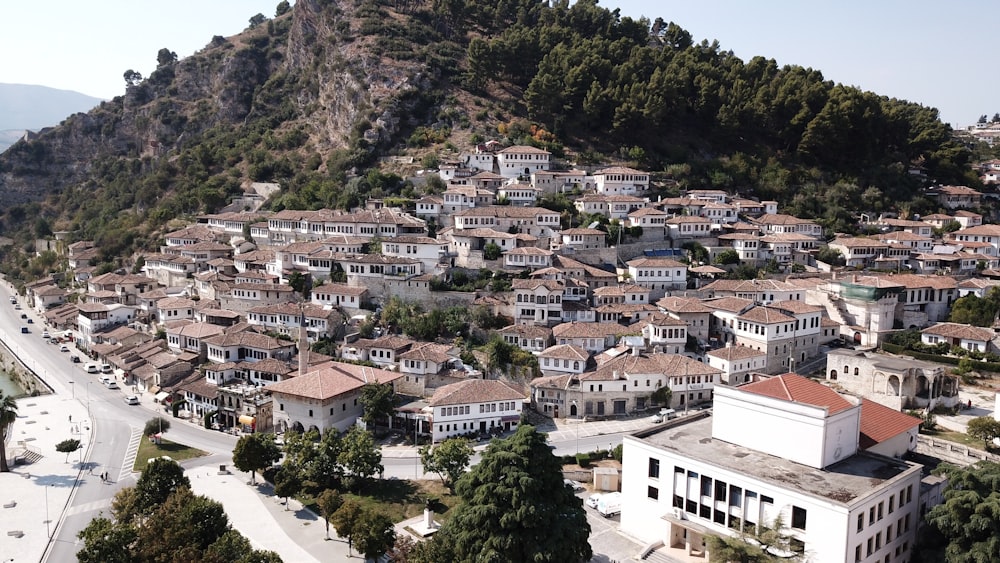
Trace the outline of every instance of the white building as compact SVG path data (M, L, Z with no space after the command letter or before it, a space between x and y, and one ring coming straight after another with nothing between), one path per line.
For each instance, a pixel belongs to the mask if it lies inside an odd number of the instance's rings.
M813 563L908 561L920 520L919 501L922 465L859 450L859 442L877 441L885 435L863 438L865 413L860 400L840 395L823 385L792 373L735 388L717 387L713 416L687 422L644 438L624 437L621 531L652 544L661 543L666 554L707 559L706 535L738 535L772 523L780 516L784 526L781 532L791 536L791 548ZM910 434L910 420L891 424L902 433Z
M549 170L551 153L542 149L528 146L513 146L496 152L497 164L500 175L506 178L517 178L521 176L529 177L533 172Z
M505 431L516 429L524 406L525 395L502 382L494 380L471 379L439 387L429 401L429 407L432 411L432 441L438 442L453 436L459 436L471 433L484 433L498 429Z

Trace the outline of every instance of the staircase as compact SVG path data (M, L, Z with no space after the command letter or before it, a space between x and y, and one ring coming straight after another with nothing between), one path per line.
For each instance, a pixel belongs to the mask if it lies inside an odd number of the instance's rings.
M13 460L13 465L24 465L33 463L39 461L44 457L40 452L26 446L15 448L13 456L9 458Z
M677 563L676 559L670 557L660 550L664 548L660 548L651 552L645 557L644 561L655 563Z

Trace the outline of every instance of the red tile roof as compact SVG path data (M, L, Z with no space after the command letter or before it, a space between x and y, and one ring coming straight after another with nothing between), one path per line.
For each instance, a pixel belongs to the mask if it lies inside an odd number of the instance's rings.
M847 410L853 406L847 399L825 385L793 373L783 375L748 384L740 387L740 390L778 399L800 403L828 409L828 416Z
M919 426L920 419L895 410L867 399L862 399L859 444L862 449L867 449Z

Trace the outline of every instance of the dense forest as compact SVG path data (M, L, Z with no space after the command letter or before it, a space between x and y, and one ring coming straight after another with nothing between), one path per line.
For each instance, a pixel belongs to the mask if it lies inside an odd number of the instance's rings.
M158 69L145 78L126 71L126 94L0 155L0 197L20 202L0 210L0 233L20 241L61 229L98 242L105 268L117 266L136 249L154 246L160 234L181 219L218 210L249 181L279 182L283 189L268 203L271 209L355 206L371 195L403 203L421 192L405 180L408 171L380 164L386 155L409 155L425 166L455 156L471 143L492 138L548 148L567 165L596 166L619 161L650 170L670 187L710 187L781 202L786 212L820 220L831 231L852 231L858 212L929 212L936 208L920 194L927 183L978 185L968 166L972 152L954 139L935 109L826 81L819 70L782 65L760 56L744 62L714 42L696 40L667 16L635 20L586 0L471 0L300 0L292 7L281 1L273 18L256 15L243 35L213 38L201 52L180 61L166 48L157 53Z

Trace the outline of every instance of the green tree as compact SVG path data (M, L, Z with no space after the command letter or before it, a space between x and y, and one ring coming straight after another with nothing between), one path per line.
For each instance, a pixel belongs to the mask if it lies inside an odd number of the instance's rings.
M175 52L171 51L167 48L162 48L158 51L157 58L157 68L158 68L176 63L178 59L178 56Z
M953 304L948 320L953 323L968 324L975 326L984 327L992 326L998 311L998 305L994 300L988 297L983 299L971 293L956 300ZM994 295L991 290L990 295Z
M967 425L967 434L971 437L983 440L987 450L991 447L995 438L1000 438L1000 421L998 421L991 416L982 416L970 420Z
M255 28L267 20L266 16L260 13L258 13L250 18L248 21L251 29Z
M740 258L738 252L732 249L727 249L717 254L714 260L715 264L726 265L740 264Z
M124 72L123 77L126 83L127 87L137 86L143 79L142 74L132 69L129 69Z
M336 531L337 535L348 540L349 548L349 556L353 547L353 543L356 526L363 509L361 505L354 499L347 499L343 503L333 515L331 521Z
M303 484L300 472L293 466L284 466L275 476L274 489L275 495L285 499L286 512L288 508L289 497L294 496L299 493L302 489Z
M352 531L352 538L358 550L368 559L376 560L392 548L395 541L395 533L392 520L386 515L371 509L367 509L362 512Z
M233 452L233 461L236 468L242 471L251 471L252 481L255 484L255 472L266 468L281 459L281 452L274 440L274 435L269 433L254 433L241 436L236 445Z
M495 260L499 259L502 253L501 248L496 244L491 242L484 246L483 251L483 256L485 260Z
M339 509L344 502L342 497L339 492L333 489L325 489L316 499L317 505L324 520L326 529L326 539L329 539L329 531L330 519Z
M921 538L923 545L921 549L934 550L943 548L943 556L936 559L956 563L977 563L995 561L1000 550L1000 464L983 461L971 466L961 467L943 464L934 472L948 476L948 483L943 494L943 502L930 510L925 517L930 533Z
M78 450L81 444L80 440L76 439L67 439L56 444L56 451L62 453L66 453L66 458L65 462L69 463L68 462L68 458L69 454Z
M337 460L347 474L345 478L356 486L360 485L362 481L381 473L384 469L381 463L382 457L381 450L371 433L355 424L342 439L342 447Z
M843 266L846 262L843 256L839 250L824 245L818 249L816 257L817 260L831 265L832 266Z
M444 485L453 490L454 485L467 469L474 450L469 440L462 438L449 438L434 447L428 445L421 447L419 451L424 471L438 473Z
M792 552L792 537L782 532L784 524L779 516L768 526L762 526L749 533L743 533L737 536L725 536L707 535L707 542L711 563L728 563L732 562L747 563L776 563L780 561L799 561L802 557L796 554L790 556L785 554Z
M8 431L16 419L18 408L16 402L12 396L6 395L0 389L0 472L9 472L10 470L6 457L6 448L4 445L8 443Z
M688 241L681 245L683 249L689 252L692 263L703 262L707 262L709 258L709 252L703 245L696 241Z
M164 503L170 495L181 488L190 488L190 480L184 475L183 468L175 461L155 457L143 470L136 484L136 492L135 507L138 515L147 515Z
M279 17L291 11L290 3L286 0L283 0L277 4L276 8L275 17Z
M483 454L481 462L457 481L456 491L462 501L442 531L448 530L442 540L457 556L452 560L475 561L588 561L593 553L588 541L590 528L581 502L569 487L564 486L560 462L553 454L544 436L531 425L523 424L510 438L493 440Z
M128 524L120 522L116 523L106 517L96 517L86 527L77 534L78 538L83 541L83 547L77 552L76 556L78 563L130 563L134 561L131 549L134 545L138 536L136 529Z
M168 431L170 427L170 420L160 417L155 417L146 421L144 427L143 436L147 437L159 433Z
M378 422L390 420L395 411L396 396L392 384L373 382L366 384L362 387L360 401L363 407L362 420L368 427L375 428Z

